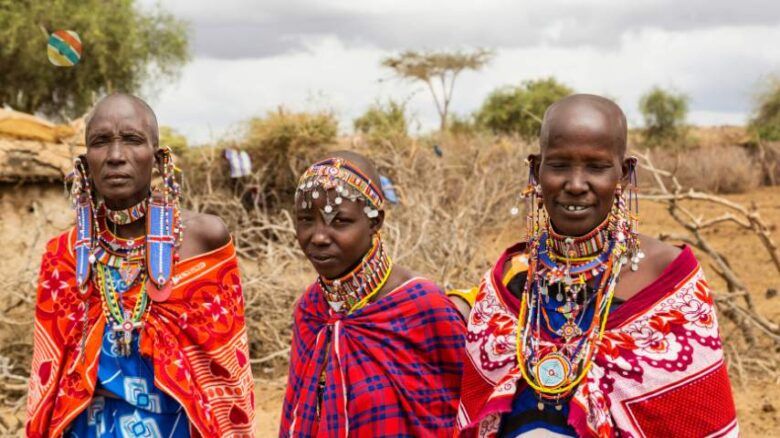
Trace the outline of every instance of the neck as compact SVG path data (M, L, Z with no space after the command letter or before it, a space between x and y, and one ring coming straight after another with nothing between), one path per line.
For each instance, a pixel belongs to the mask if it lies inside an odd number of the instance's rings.
M107 226L110 227L111 231L118 236L126 239L130 239L140 237L146 233L146 225L145 220L139 220L129 224L123 225L118 225L111 222L107 220Z
M610 214L598 226L586 234L581 236L567 236L557 233L553 228L552 224L547 225L548 230L549 250L556 256L560 258L571 259L591 257L601 253L608 244L611 219Z
M150 188L146 188L146 189L127 198L117 199L103 198L102 201L108 209L116 211L130 208L136 205L149 198Z
M369 302L383 287L387 281L392 269L392 262L385 252L380 238L376 235L371 248L356 267L345 275L337 279L327 279L321 276L318 280L328 303L335 312L347 313L360 308Z

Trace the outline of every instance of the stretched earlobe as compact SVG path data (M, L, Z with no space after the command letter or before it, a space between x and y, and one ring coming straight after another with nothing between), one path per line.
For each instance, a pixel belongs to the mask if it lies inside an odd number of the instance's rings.
M529 182L533 181L533 185L537 183L539 179L539 167L541 160L540 154L528 154L526 161L529 167Z

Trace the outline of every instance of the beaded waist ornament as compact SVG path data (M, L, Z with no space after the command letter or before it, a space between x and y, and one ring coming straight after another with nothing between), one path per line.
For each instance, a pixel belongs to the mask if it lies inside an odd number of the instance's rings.
M644 256L639 249L638 234L636 228L638 217L626 207L621 187L617 187L612 211L601 224L585 236L577 237L563 236L554 232L541 202L541 191L531 172L529 176L529 188L524 192L531 202L528 220L529 267L525 287L522 296L516 335L516 355L521 373L538 398L540 411L548 404L559 410L587 374L604 332L618 277L623 266L630 261L634 271Z
M296 208L307 209L313 208L314 201L321 196L325 196L325 204L320 213L327 224L331 223L338 213L338 208L345 198L354 202L361 202L364 206L363 211L369 219L376 218L383 207L384 197L378 185L364 174L357 166L342 158L332 158L316 163L308 168L301 177L295 195ZM328 303L335 312L350 313L362 308L379 292L386 282L392 269L392 262L384 248L381 237L377 232L372 239L372 246L354 270L337 279L327 279L321 276L318 279Z

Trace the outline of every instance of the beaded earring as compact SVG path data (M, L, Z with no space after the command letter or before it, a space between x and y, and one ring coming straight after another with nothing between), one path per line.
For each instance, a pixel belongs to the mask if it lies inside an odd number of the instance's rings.
M87 284L90 276L90 268L94 258L92 254L94 246L94 221L95 207L92 195L92 190L83 155L74 159L74 168L65 181L71 183L70 194L72 207L76 212L76 239L74 250L76 258L76 278L80 293L84 296L88 290Z
M527 212L526 223L527 235L528 241L535 240L544 228L546 221L546 211L544 207L541 188L535 176L536 159L535 155L531 155L525 160L529 168L528 183L526 189L522 192L522 196L526 199L526 206ZM516 206L512 211L513 214L517 214Z
M626 248L623 262L626 263L630 262L630 267L632 271L637 271L641 260L645 258L645 253L640 249L639 230L638 232L639 220L638 185L636 168L637 164L636 157L631 157L627 159L628 169L628 183L625 190L618 184L615 194L615 202L613 208L613 215L617 218L618 224L617 229L619 230L616 237L618 241L625 244Z
M76 213L76 241L74 247L76 262L76 281L80 296L83 300L84 308L81 324L81 337L78 354L82 363L85 359L85 354L89 307L89 302L87 298L89 291L89 281L91 273L91 266L95 260L93 252L95 245L96 208L92 194L92 189L86 165L86 158L82 155L74 159L74 167L72 171L65 179L66 186L70 183L70 195L72 206Z
M174 166L170 149L163 146L156 153L161 169L162 182L153 188L147 216L147 225L146 260L148 275L147 293L155 302L162 302L168 299L172 291L172 286L170 281L174 264L178 261L178 250L180 246L183 233L183 228L181 224L179 203L181 194L180 187L175 179Z

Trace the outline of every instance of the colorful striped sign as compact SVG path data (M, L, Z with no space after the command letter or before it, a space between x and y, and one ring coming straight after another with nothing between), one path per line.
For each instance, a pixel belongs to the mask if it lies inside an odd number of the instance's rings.
M71 67L78 63L81 57L82 51L82 44L78 34L70 30L59 30L52 33L49 38L47 47L48 59L53 65L61 67Z

